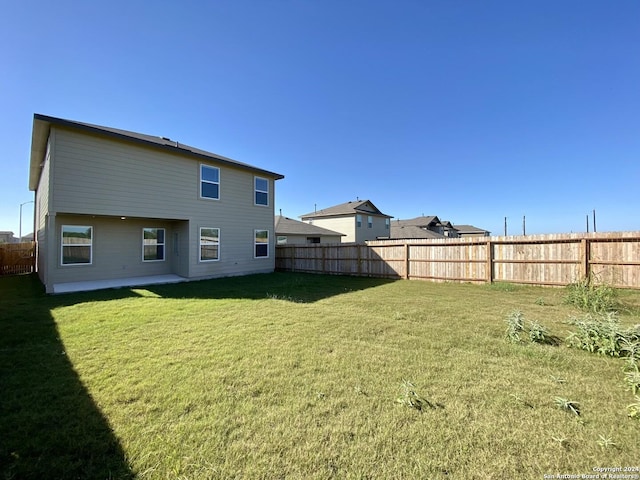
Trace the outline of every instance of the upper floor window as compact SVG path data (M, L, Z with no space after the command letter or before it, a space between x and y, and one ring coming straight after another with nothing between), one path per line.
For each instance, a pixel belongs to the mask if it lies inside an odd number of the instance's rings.
M219 168L206 165L200 165L200 172L201 190L200 192L201 198L218 199L220 198L220 172Z
M358 214L356 216L356 225L359 229L362 225L362 215Z
M373 218L372 216L368 216L367 218L368 228L372 228L373 226Z
M258 177L255 177L254 181L255 197L255 205L259 205L268 206L269 188L269 181L266 179Z
M165 228L143 228L143 261L163 261L165 258Z
M200 262L209 261L214 261L219 260L220 248L220 228L212 228L202 227L200 230Z
M88 264L92 264L92 227L88 226L62 225L62 252L61 261L62 265Z

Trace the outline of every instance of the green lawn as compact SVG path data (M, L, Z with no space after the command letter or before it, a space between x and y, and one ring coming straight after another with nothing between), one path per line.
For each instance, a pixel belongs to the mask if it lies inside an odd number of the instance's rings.
M566 347L564 340L572 328L565 320L579 312L563 303L564 290L504 285L483 286L280 273L190 283L45 297L37 280L29 275L0 279L0 478L272 479L383 478L542 479L545 474L594 474L593 468L640 465L640 421L628 418L626 407L634 399L623 383L622 361ZM537 320L560 340L559 345L513 344L505 339L505 317L519 309L527 320ZM624 324L639 323L640 292L622 291ZM431 405L420 410L403 405L403 381L413 382L416 392ZM579 403L581 416L557 407L556 396Z

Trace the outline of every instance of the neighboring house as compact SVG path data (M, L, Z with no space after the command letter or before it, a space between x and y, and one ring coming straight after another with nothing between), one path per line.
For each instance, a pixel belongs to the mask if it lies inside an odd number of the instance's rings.
M0 231L0 244L5 243L15 243L17 240L14 236L13 232L9 231Z
M300 217L304 222L344 234L343 242L351 242L362 243L368 240L385 239L390 238L390 230L391 216L384 214L368 200L358 200L345 203L306 214Z
M490 236L490 231L485 230L475 227L471 225L454 225L454 228L457 230L460 237L486 237Z
M341 243L341 239L344 234L299 221L281 215L275 216L275 233L278 245L293 244L307 244L330 243Z
M391 227L391 238L396 239L440 238L453 238L458 237L457 231L449 221L442 221L436 216L422 216L406 220L397 220L392 222Z
M151 276L179 279L198 279L274 271L275 266L274 203L275 182L284 176L185 145L167 138L148 135L34 114L30 164L29 188L36 192L36 236L38 248L37 270L49 294L65 291L70 282L86 282L115 281L115 285L133 285Z

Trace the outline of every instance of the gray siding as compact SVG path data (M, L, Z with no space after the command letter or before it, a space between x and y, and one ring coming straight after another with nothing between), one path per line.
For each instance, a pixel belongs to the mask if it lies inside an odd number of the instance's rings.
M50 291L49 284L173 273L190 278L205 278L274 271L275 264L274 207L274 178L269 178L269 207L255 206L254 201L254 172L238 169L120 141L54 126L51 130L52 157L51 168L43 170L37 196L46 196L47 185L51 186L48 204L52 231L46 248L50 273L43 281ZM89 225L94 227L94 260L92 265L61 266L61 228L63 224ZM141 260L141 233L143 227L166 227L166 262L148 263ZM199 262L199 227L220 228L220 260L215 262ZM200 199L200 167L202 163L220 168L220 200ZM269 258L254 258L254 229L269 230ZM42 203L42 213L48 209Z
M386 238L390 237L390 230L386 229L385 222L385 218L372 215L373 219L372 228L369 229L367 219L368 215L364 214L362 216L362 225L360 228L356 228L356 239L357 243L362 243L369 240L375 240L379 238Z
M41 255L42 248L46 251L48 229L47 228L47 214L49 210L50 200L50 178L51 156L52 143L50 138L47 143L47 148L36 193L35 204L35 227L34 238L36 242L38 252L37 255L37 269L38 275L41 281L46 284L48 270L47 259L47 255Z

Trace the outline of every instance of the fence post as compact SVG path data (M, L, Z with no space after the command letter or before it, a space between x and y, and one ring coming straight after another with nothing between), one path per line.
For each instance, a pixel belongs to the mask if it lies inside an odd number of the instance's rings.
M487 240L486 245L486 282L490 284L493 282L493 248L491 240Z
M581 242L582 243L581 248L582 252L582 269L583 277L586 282L590 282L590 240L584 237Z
M404 245L404 258L405 272L404 279L409 279L410 277L410 246L407 242Z

